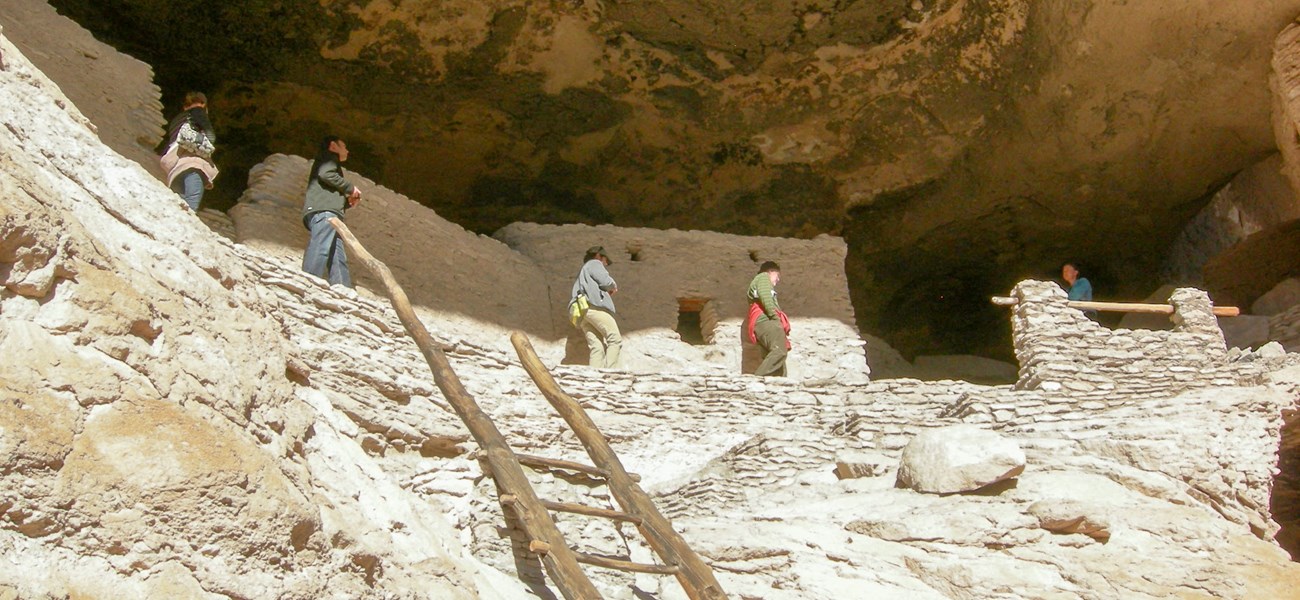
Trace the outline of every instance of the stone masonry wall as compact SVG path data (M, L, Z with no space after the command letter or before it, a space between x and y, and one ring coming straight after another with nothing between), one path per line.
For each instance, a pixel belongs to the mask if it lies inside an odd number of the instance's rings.
M1171 318L1175 325L1172 331L1108 329L1086 318L1081 311L1067 306L1067 294L1055 283L1030 280L1019 283L1012 294L1017 299L1012 320L1016 356L1020 364L1017 389L1069 390L1085 394L1096 393L1099 398L1109 397L1117 387L1138 391L1167 393L1210 385L1229 385L1232 380L1224 338L1211 311L1210 299L1204 292L1188 288L1176 289L1170 299L1176 311Z
M567 346L568 362L586 363L585 345L565 314L572 282L587 247L603 243L616 261L611 270L621 287L617 300L619 323L625 338L624 368L644 371L689 370L693 365L739 373L742 361L740 324L747 307L743 293L762 260L778 260L784 269L779 301L793 319L790 377L866 381L869 372L862 337L857 334L843 264L846 248L842 239L826 236L808 240L581 225L553 226L515 223L499 232L496 239L472 234L428 209L357 174L347 174L363 188L363 201L347 214L348 225L371 253L388 265L415 305L437 315L446 328L464 332L520 330ZM292 262L299 262L307 238L299 216L308 161L300 157L272 155L249 172L249 188L232 211L237 241ZM682 304L700 311L700 328L706 343L692 347L675 332ZM378 291L375 279L353 260L353 277L359 286ZM546 357L556 351L544 346L538 350Z
M724 234L712 232L602 226L513 223L493 235L537 263L546 273L552 307L567 306L573 281L587 247L603 245L612 258L610 272L621 288L615 297L620 327L625 335L640 330L675 330L683 304L703 303L712 330L704 332L709 346L732 373L741 370L740 327L749 307L744 293L762 261L773 260L782 266L782 280L777 289L779 302L792 321L790 377L833 378L846 382L865 381L869 370L864 349L866 342L857 331L844 268L846 245L841 238L824 235L809 240ZM579 334L565 323L561 332L571 335L570 351L586 353Z

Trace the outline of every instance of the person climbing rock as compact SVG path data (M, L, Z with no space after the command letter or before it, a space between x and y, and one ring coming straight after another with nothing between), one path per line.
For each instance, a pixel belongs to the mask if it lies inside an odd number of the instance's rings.
M167 176L167 183L185 202L191 210L197 212L206 189L211 189L219 171L210 158L215 148L216 135L207 113L207 99L203 92L187 92L184 98L184 108L168 125L167 134L159 145L160 165Z
M336 284L353 287L343 243L328 220L335 217L342 219L346 210L357 205L362 197L361 190L345 178L340 164L348 159L348 151L345 141L333 135L323 138L309 173L302 216L303 223L310 233L309 241L304 256L302 269L306 272L328 280L331 285Z
M763 359L753 374L761 376L783 376L787 374L786 361L790 344L788 336L790 329L788 317L780 308L775 287L781 280L780 266L775 261L765 261L760 267L759 271L752 280L747 291L747 297L749 304L749 312L746 320L745 333L750 343L759 344L763 353Z
M610 275L607 268L611 261L602 246L593 246L585 252L581 269L573 285L570 306L580 303L579 297L584 296L587 308L582 310L577 324L585 338L590 353L589 366L601 368L616 368L620 366L622 338L614 315L616 311L612 297L618 290L616 282Z

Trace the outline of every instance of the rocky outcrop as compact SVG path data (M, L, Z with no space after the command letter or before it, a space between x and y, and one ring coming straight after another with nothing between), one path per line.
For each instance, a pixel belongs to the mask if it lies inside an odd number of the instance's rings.
M1284 224L1300 216L1300 199L1283 174L1284 163L1281 154L1274 155L1238 173L1229 184L1218 191L1210 202L1187 226L1179 235L1166 260L1163 280L1181 285L1204 286L1202 270L1206 263L1253 234Z
M493 576L465 559L450 528L431 507L400 500L407 493L369 468L358 443L338 443L339 429L356 426L336 407L295 382L310 351L285 338L280 312L238 249L211 234L153 176L103 146L74 107L52 101L62 95L4 38L0 38L4 67L0 72L0 214L0 349L11 358L0 365L0 446L3 450L0 546L9 566L0 577L0 589L21 598L87 594L100 597L165 597L374 596L376 581L418 581L426 598L467 598L491 595Z
M0 392L0 562L0 596L205 597L532 598L500 529L503 522L491 481L466 454L473 446L426 376L420 355L385 304L366 292L332 288L298 270L296 258L230 242L212 233L153 177L105 147L10 43L0 41L0 296L0 352ZM1278 598L1300 584L1300 570L1271 539L1278 530L1269 499L1294 497L1294 489L1273 483L1278 447L1294 449L1287 422L1300 382L1294 354L1268 357L1220 352L1204 358L1215 379L1194 374L1177 387L1140 385L1119 376L1106 390L1016 389L955 382L800 380L750 377L686 367L650 373L554 366L559 383L582 403L656 502L707 561L731 596L783 600L872 596L992 598L1018 596ZM461 331L424 312L465 384L519 451L580 460L582 454L489 327ZM1025 451L1026 468L1013 485L987 493L938 496L893 487L901 450L926 429L966 423L995 430ZM563 515L559 524L573 545L644 561L649 555L633 531ZM529 474L544 498L610 506L607 491L585 478L541 471ZM681 597L674 580L591 571L607 598ZM886 466L846 480L833 473L839 458ZM1207 325L1189 313L1185 325L1198 330Z
M1273 93L1273 121L1277 146L1285 163L1283 171L1294 190L1300 191L1300 104L1295 93L1300 86L1300 23L1293 23L1280 33L1275 42L1270 82Z
M93 126L93 130L107 146L153 173L158 170L158 158L153 149L164 133L165 120L161 112L160 88L153 81L154 72L150 66L129 56L98 40L74 21L57 13L46 0L8 0L0 8L0 23L5 35L39 70L56 83L62 83L55 102L75 104Z
M883 338L910 359L919 354L976 354L1009 358L1003 317L984 300L1026 277L1047 277L1067 259L1087 262L1101 294L1134 299L1153 289L1170 242L1217 188L1274 149L1268 80L1275 36L1300 13L1300 0L1196 0L1179 6L1013 0L892 0L867 3L774 1L761 4L693 1L529 3L518 0L373 3L348 0L296 3L249 0L241 11L182 11L166 0L53 0L54 6L155 66L169 99L197 86L213 94L213 118L226 134L218 160L226 173L242 173L275 151L310 156L312 143L331 130L353 142L353 166L473 231L488 233L516 221L711 230L746 235L810 238L822 232L848 240L849 275L860 330ZM241 191L222 183L208 198L228 207Z

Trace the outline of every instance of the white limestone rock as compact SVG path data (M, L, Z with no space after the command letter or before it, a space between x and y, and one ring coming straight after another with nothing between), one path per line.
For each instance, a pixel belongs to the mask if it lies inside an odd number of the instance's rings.
M873 452L848 451L837 454L835 464L835 475L839 480L866 477L875 477L883 475L887 470L888 458L882 454Z
M994 432L969 425L955 425L925 431L915 436L903 450L897 477L897 485L921 492L942 494L970 491L1017 476L1024 471L1026 460L1024 452L1017 443Z
M1040 526L1044 529L1058 534L1083 534L1099 541L1108 540L1111 535L1109 518L1098 508L1079 501L1060 499L1046 499L1035 503L1029 507L1029 514L1037 518Z

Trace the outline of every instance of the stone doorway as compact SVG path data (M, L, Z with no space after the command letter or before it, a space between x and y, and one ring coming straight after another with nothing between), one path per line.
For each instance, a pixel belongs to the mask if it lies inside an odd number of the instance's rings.
M718 319L715 304L712 299L694 297L678 298L678 321L675 330L683 341L692 345L713 345Z

